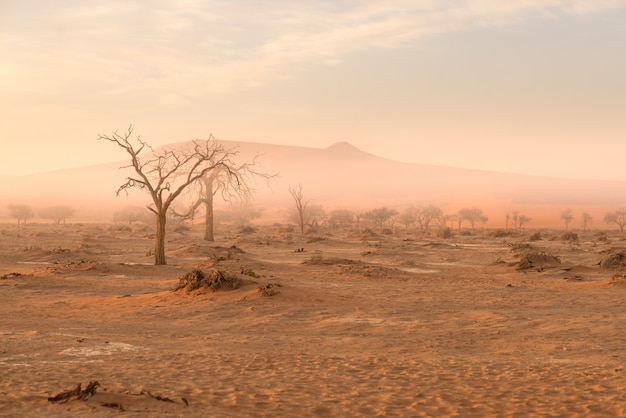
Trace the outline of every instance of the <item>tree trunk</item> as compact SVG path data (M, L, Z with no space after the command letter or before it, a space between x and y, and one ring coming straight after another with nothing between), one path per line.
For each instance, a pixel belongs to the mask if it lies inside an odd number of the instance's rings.
M206 194L204 202L205 204L205 229L204 240L214 242L214 217L213 202L214 192L213 188L214 176L213 174L208 176L203 179Z
M166 265L165 250L165 239L166 215L165 211L161 210L156 216L156 232L155 255L155 265Z
M213 198L213 194L208 192L205 202L205 229L204 240L214 242L214 221Z

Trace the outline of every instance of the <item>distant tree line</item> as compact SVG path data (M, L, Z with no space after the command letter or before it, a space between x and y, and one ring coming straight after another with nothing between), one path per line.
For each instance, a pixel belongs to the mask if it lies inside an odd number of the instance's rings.
M57 225L62 223L65 224L67 219L71 217L76 212L73 208L63 205L45 207L38 210L37 213L40 218L52 220ZM31 206L23 204L8 204L9 217L17 220L19 230L21 225L34 218L36 213Z

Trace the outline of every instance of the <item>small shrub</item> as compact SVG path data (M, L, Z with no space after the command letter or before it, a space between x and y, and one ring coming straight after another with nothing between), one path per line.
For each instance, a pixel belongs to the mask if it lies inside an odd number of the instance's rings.
M579 238L577 233L570 231L566 231L561 235L560 240L563 241L572 241L577 242Z
M437 235L439 238L448 239L452 237L452 230L448 227L443 227L438 230Z
M188 225L184 224L178 224L180 225L176 225L173 229L174 232L179 233L184 233L190 231L190 227Z
M532 234L528 237L529 241L537 241L542 239L542 236L540 232L536 232Z
M257 232L258 231L254 228L250 226L246 226L239 229L239 233L244 234L252 234Z

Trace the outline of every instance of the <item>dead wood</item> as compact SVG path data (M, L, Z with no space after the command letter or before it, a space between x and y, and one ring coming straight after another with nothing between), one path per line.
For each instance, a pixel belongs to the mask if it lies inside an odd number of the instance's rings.
M95 394L97 387L101 385L96 381L90 381L87 387L82 391L80 382L75 389L70 390L62 392L57 395L53 397L49 397L47 401L54 403L63 401L67 401L73 397L75 397L80 400L87 400Z

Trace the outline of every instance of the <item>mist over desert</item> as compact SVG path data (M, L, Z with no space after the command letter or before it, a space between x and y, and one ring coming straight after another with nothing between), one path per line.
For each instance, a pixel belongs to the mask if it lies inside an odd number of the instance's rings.
M2 179L4 201L41 207L62 203L76 210L59 224L37 216L19 225L6 214L0 227L0 314L3 318L0 334L0 416L623 416L626 412L624 365L626 245L617 225L602 223L603 211L615 209L621 202L614 191L624 186L619 182L556 179L394 162L363 152L345 142L322 149L223 142L238 151L242 162L257 156L265 171L279 176L255 184L253 205L258 215L241 222L225 217L238 206L216 201L215 242L204 241L202 214L191 220L169 219L166 240L167 265L154 266L154 219L114 221L117 212L136 206L147 213L145 195L139 188L117 197L114 192L124 178L123 162ZM428 203L448 215L464 207L482 207L489 220L474 225L439 218L425 228L398 221L403 209ZM325 209L302 233L292 216L294 201L288 190L299 184L308 204ZM382 207L397 210L396 217L378 225L366 217L337 224L330 215L340 210L356 213ZM238 280L236 288L180 288L189 275L218 274ZM522 228L504 216L517 210L531 218ZM566 232L558 216L568 208L575 215ZM585 229L580 226L582 210L594 219Z

